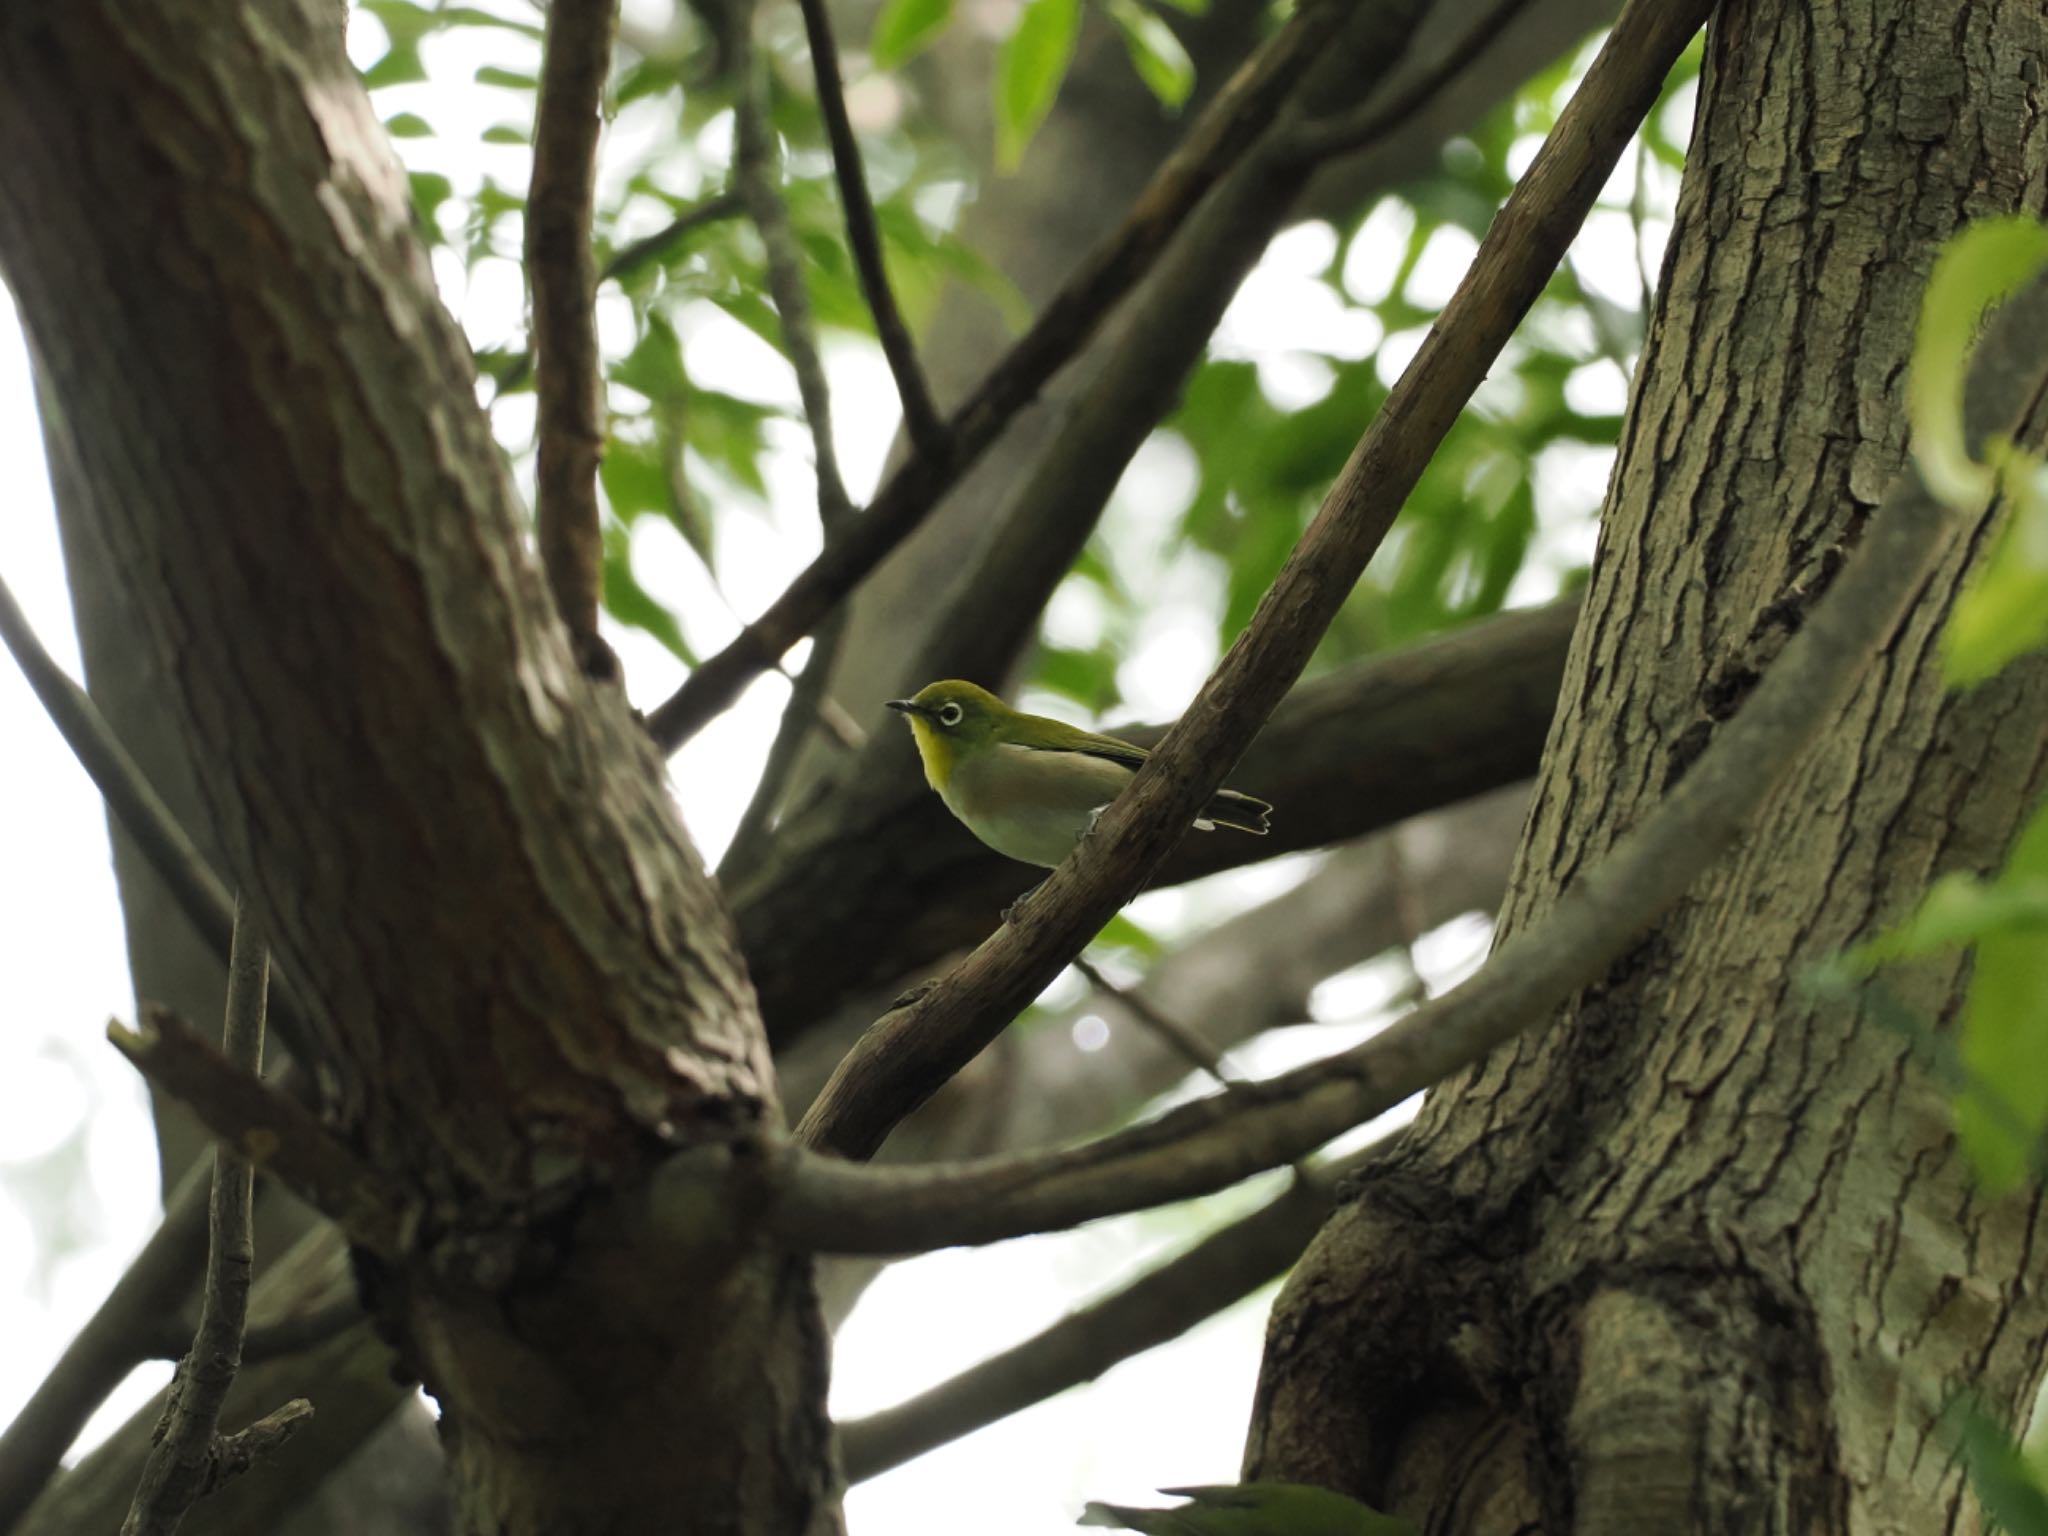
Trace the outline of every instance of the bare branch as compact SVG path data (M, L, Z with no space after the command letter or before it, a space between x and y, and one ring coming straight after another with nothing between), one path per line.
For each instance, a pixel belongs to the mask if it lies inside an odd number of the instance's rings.
M1697 875L1737 839L1804 750L1833 720L1926 582L1928 570L1960 530L1960 521L1930 497L1909 466L1896 477L1842 573L1745 702L1654 812L1618 841L1608 857L1568 887L1546 918L1507 940L1476 975L1357 1048L1276 1078L1175 1110L1145 1125L1072 1151L918 1169L864 1168L791 1150L782 1171L786 1192L776 1217L786 1236L824 1249L892 1253L1021 1235L1204 1192L1285 1160L1430 1086L1547 1017L1578 988L1598 979L1678 902ZM2028 440L2041 437L2048 371L2037 340L2048 323L2048 282L2007 305L1980 351L1971 396L2027 423Z
M1180 1335L1287 1272L1326 1219L1337 1182L1385 1149L1377 1143L1336 1164L1292 1180L1285 1191L1250 1215L1224 1226L1122 1288L1082 1307L1028 1339L895 1406L839 1426L848 1480L860 1482L1103 1374L1114 1366Z
M559 612L574 639L579 660L592 677L617 678L617 661L598 634L602 579L602 542L596 478L605 438L603 382L593 306L597 275L591 234L602 96L617 22L617 0L555 0L548 10L534 133L534 155L526 218L525 262L532 296L534 365L538 398L536 516L541 557Z
M1453 298L1380 410L1246 630L1213 673L1189 709L1071 858L1025 899L1008 923L914 1003L885 1015L854 1048L798 1128L802 1144L856 1157L870 1156L892 1127L985 1046L1147 881L1299 673L1452 423L1548 279L1672 64L1712 7L1711 0L1632 0L1542 149L1496 220Z
M1123 295L1140 279L1199 200L1252 143L1284 103L1292 87L1351 9L1347 0L1305 4L1219 94L1180 147L1160 168L1121 228L1091 256L946 425L950 452L940 458L915 453L889 480L843 539L835 539L728 647L693 670L680 689L647 717L650 734L663 751L672 752L738 696L746 684L813 629L923 518L1057 370L1076 354Z
M1419 72L1397 95L1383 103L1369 97L1347 112L1294 125L1283 135L1278 150L1281 157L1313 162L1364 150L1401 126L1450 82L1472 65L1530 0L1496 0L1494 4L1438 62Z
M801 0L821 111L829 139L847 227L848 241L865 299L876 326L877 336L896 383L908 434L916 452L934 458L945 458L948 448L945 429L889 283L880 235L858 145L846 108L837 49L824 0Z
M215 1150L209 1218L210 1244L198 1326L169 1393L155 1445L122 1528L122 1536L173 1536L190 1505L248 1466L256 1455L282 1441L311 1410L303 1401L289 1405L226 1442L217 1433L221 1410L241 1363L243 1335L254 1267L253 1208L254 1168L248 1159L224 1145ZM269 971L267 950L244 906L238 902L228 979L222 1055L227 1064L253 1081L260 1078Z
M743 204L736 191L726 190L710 196L656 232L619 248L598 270L598 282L625 278L647 263L664 258L696 230L743 212Z
M61 669L40 642L5 582L0 580L0 635L40 702L121 825L168 887L182 912L225 965L231 954L235 905L226 886L121 743L86 692ZM270 1014L290 1053L302 1063L317 1060L304 1012L282 976L272 975Z
M1135 990L1115 982L1084 955L1077 955L1072 962L1074 968L1098 991L1116 1001L1123 1011L1149 1031L1190 1067L1207 1075L1221 1088L1228 1090L1232 1080L1225 1072L1221 1054L1197 1033L1184 1025Z
M109 1024L108 1038L139 1071L160 1089L189 1106L212 1134L336 1222L358 1244L385 1256L399 1252L404 1224L400 1202L379 1177L299 1103L228 1060L187 1023L167 1010L150 1010L137 1031L128 1031L116 1021Z

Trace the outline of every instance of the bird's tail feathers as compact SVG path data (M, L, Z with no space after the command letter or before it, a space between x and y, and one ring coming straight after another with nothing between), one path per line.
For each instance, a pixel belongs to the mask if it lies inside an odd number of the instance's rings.
M1223 826L1255 835L1267 835L1270 831L1270 804L1252 796L1228 789L1218 791L1206 805L1195 825L1201 830L1211 830L1216 826Z

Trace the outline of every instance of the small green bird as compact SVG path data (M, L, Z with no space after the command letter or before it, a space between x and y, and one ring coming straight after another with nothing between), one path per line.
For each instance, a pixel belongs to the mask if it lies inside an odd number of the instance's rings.
M989 692L969 682L949 680L931 683L909 699L889 700L887 706L907 716L930 784L954 815L985 844L1010 858L1047 868L1060 864L1149 755L1145 749L1051 719L1015 711ZM1226 788L1212 796L1193 825L1204 831L1223 826L1258 835L1267 834L1270 804Z

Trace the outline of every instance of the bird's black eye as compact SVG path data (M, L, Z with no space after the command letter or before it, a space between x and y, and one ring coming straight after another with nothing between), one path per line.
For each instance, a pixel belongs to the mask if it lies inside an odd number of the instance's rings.
M957 726L963 718L963 710L957 702L948 702L941 705L937 712L937 718L941 724L948 727Z

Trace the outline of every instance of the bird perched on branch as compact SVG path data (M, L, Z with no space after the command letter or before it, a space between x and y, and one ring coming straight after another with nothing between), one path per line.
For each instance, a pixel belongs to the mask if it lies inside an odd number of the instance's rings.
M1146 749L1051 719L1015 711L994 695L970 682L950 680L931 683L911 698L887 701L909 720L929 783L959 820L987 846L1015 860L1044 867L1057 866L1147 759ZM1223 788L1210 798L1193 825L1202 831L1221 826L1265 836L1271 806L1251 796Z

